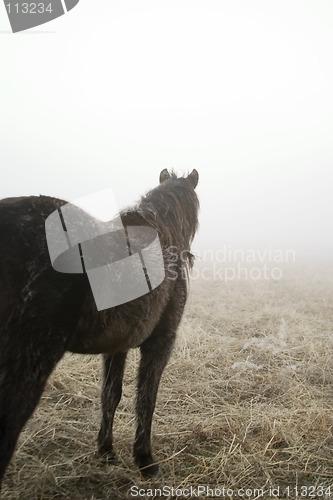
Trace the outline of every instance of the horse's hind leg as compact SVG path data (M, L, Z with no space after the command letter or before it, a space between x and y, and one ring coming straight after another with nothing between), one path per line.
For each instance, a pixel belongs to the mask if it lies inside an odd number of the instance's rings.
M113 355L104 355L104 377L102 393L102 420L98 438L98 448L99 454L111 462L116 458L113 450L113 423L115 412L121 398L122 392L122 384L126 357L127 353L117 353Z
M151 336L140 346L141 352L141 359L139 368L136 406L137 426L133 452L135 461L144 476L153 476L158 474L159 470L159 466L153 463L151 440L151 430L152 420L160 379L164 369L167 363L173 346L175 337L175 331L161 325L156 327Z
M0 332L0 438L0 484L8 464L13 454L20 433L25 424L32 414L38 403L48 377L57 363L65 352L64 336L54 331L36 331L32 329L28 332L20 332L11 331L10 333Z

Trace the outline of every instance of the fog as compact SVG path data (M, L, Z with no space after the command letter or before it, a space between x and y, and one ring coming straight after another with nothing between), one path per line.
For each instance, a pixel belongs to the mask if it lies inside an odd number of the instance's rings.
M195 250L230 248L294 250L297 255L331 256L333 251L332 217L333 113L332 87L333 5L325 0L267 2L263 1L180 0L156 1L97 1L81 0L71 12L47 24L22 33L11 34L4 6L0 5L0 52L1 56L0 139L1 180L0 197L46 194L70 200L102 190L112 188L120 207L132 204L146 191L157 184L160 170L171 167L181 174L196 168L201 176L197 190L201 200L200 229L194 245Z

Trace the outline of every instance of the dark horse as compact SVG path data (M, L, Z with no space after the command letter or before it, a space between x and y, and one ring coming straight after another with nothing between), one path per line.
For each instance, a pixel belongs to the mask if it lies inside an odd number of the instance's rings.
M187 297L187 274L192 265L191 243L197 230L199 201L194 190L198 182L198 174L195 169L186 177L178 177L164 169L160 175L160 185L151 191L133 208L120 212L121 221L125 230L130 226L152 228L158 233L165 276L160 284L143 295L120 305L98 310L86 275L57 272L52 266L46 240L45 222L49 215L64 205L66 201L44 196L11 198L0 201L0 485L6 468L12 456L20 432L37 405L49 375L66 351L104 355L104 380L102 392L102 420L98 438L98 453L108 459L113 459L112 428L115 411L121 397L123 375L127 351L140 346L141 355L137 384L136 414L137 422L133 453L136 464L147 477L158 473L158 465L153 461L151 445L151 424L160 378L169 358Z

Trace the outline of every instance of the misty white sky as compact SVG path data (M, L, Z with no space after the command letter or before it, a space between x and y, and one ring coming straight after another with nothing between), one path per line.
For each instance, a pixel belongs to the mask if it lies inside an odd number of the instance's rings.
M333 250L333 203L332 199L333 135L333 3L323 0L269 2L265 0L116 0L81 0L71 12L47 24L26 32L11 34L4 5L0 2L0 59L1 63L0 98L0 197L36 194L47 194L70 200L107 188L113 188L120 206L129 205L157 183L160 170L171 167L180 173L196 168L201 176L198 191L201 200L200 231L194 246L199 249L229 245L246 248L269 247L330 254Z

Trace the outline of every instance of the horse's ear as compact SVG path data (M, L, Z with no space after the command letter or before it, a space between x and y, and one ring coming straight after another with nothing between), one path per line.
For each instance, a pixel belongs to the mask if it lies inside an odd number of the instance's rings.
M165 181L171 177L167 169L165 169L161 171L159 181L161 183Z
M193 190L197 186L199 178L199 175L196 169L193 169L191 173L187 176L187 179L190 183L193 188Z

